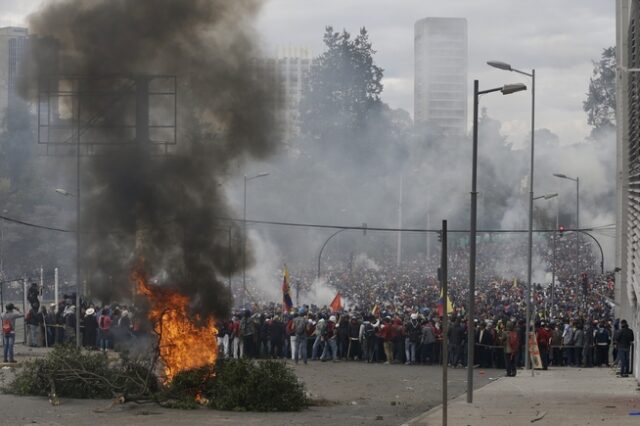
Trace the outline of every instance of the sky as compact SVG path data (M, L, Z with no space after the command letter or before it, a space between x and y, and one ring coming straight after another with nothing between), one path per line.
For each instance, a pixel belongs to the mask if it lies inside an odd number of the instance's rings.
M402 108L413 114L413 26L415 21L427 17L465 17L468 22L469 48L469 97L474 79L479 79L481 89L497 87L505 83L522 82L528 84L527 77L491 68L485 64L489 60L501 60L521 69L536 69L536 128L546 128L558 135L564 145L583 141L590 131L582 105L593 67L592 60L599 58L602 49L615 44L615 1L602 0L384 0L267 0L256 22L258 36L266 54L276 54L279 48L295 47L308 48L315 57L323 51L322 36L326 25L356 33L363 25L369 32L376 53L375 62L385 70L383 100L395 108ZM486 107L491 117L502 122L501 130L509 142L519 145L525 141L530 127L530 96L521 93L504 97L497 93L481 98L481 107ZM0 26L24 25L26 15L48 0L0 0Z

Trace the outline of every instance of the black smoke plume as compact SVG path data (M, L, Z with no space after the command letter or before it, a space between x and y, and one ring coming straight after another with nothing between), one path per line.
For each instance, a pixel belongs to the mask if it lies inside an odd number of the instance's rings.
M252 63L258 54L252 22L262 3L258 0L62 0L50 2L29 18L30 32L57 49L56 69L50 69L51 58L36 54L30 72L37 76L59 74L83 76L82 83L74 89L84 93L109 92L106 96L78 95L82 108L79 127L92 123L92 129L81 130L83 138L103 141L106 145L90 149L94 153L82 160L82 233L83 279L87 280L91 295L106 302L129 299L132 295L131 270L143 257L146 272L154 284L174 286L178 291L190 297L192 312L204 315L225 316L229 312L231 298L223 279L242 268L240 243L234 241L229 251L229 227L237 227L218 218L233 216L226 204L220 184L228 173L246 158L265 158L276 149L277 136L275 95L268 86L256 78ZM172 153L159 155L153 142L139 143L123 123L130 123L134 116L132 102L119 99L118 93L126 93L132 77L160 74L177 76L177 145ZM172 114L163 112L164 106L156 106L154 113L165 118ZM123 145L108 146L114 141Z

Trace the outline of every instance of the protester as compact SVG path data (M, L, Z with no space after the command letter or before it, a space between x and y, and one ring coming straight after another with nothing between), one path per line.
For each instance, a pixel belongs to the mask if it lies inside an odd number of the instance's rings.
M623 319L620 323L620 328L616 334L614 340L618 349L617 353L620 367L619 373L620 377L628 377L629 371L629 357L630 347L634 339L634 333L628 326L627 321Z
M15 363L14 352L16 321L16 319L23 317L18 308L11 303L7 304L5 313L1 315L2 323L3 342L4 354L4 362Z

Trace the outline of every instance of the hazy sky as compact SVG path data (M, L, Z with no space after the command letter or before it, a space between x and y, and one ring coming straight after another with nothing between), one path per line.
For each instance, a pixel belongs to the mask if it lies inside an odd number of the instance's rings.
M527 81L526 77L490 68L484 62L492 59L510 62L514 67L525 69L536 68L537 76L536 101L536 128L545 127L558 134L563 143L579 142L589 132L582 106L592 68L591 60L599 58L602 48L615 44L615 2L611 0L481 0L268 0L258 22L258 30L266 52L276 53L278 47L307 47L315 56L322 51L322 35L327 24L356 33L361 25L367 28L377 53L376 61L385 71L383 99L392 105L413 112L413 25L416 20L426 17L463 17L468 19L469 49L469 88L473 79L479 79L481 88L497 87L507 82ZM511 142L520 143L525 137L530 125L530 96L520 93L505 97L494 93L481 100L481 105L487 107L491 116L503 122L503 132ZM0 26L23 24L25 15L36 9L44 0L0 0Z

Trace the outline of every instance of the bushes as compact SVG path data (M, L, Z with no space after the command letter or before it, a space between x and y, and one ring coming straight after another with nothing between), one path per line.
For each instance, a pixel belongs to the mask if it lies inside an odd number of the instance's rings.
M250 411L300 411L307 403L302 384L298 382L297 378L284 362L274 361L254 362L250 360L220 360L216 367L215 376L211 376L211 370L206 368L182 372L177 375L166 391L166 395L179 399L170 406L181 407L195 405L195 396L199 395L207 400L209 407L221 410Z
M195 408L202 405L221 410L252 411L298 411L307 405L303 386L289 367L283 361L220 360L215 367L209 366L182 372L176 375L171 383L164 387L159 386L155 375L149 373L150 365L131 361L125 356L121 361L112 362L102 353L84 352L74 347L58 346L44 358L26 362L6 391L21 395L47 396L53 389L59 397L74 398L111 398L122 395L126 399L151 399L168 408Z
M116 365L110 365L109 359L103 353L84 352L74 346L57 346L46 357L26 362L6 391L22 395L30 395L45 396L54 391L59 397L94 399L101 398L111 398L117 395L138 398L148 396L158 389L156 377L148 373L149 369L146 365L124 359Z

